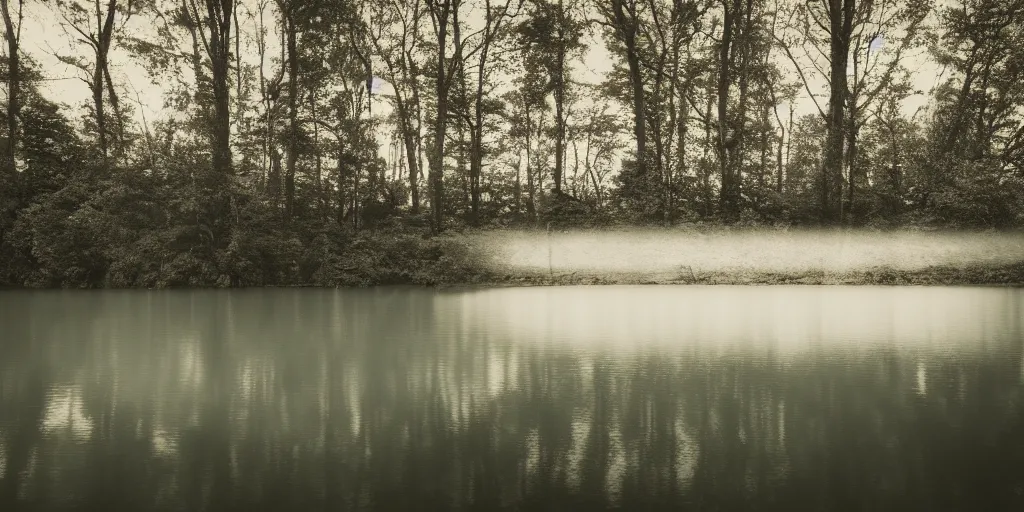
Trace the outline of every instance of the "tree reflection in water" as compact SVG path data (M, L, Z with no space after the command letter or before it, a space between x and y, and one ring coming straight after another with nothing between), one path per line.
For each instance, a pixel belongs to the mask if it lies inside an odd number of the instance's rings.
M1001 289L821 289L807 288L538 289L446 292L406 289L347 291L0 293L0 349L0 506L5 510L97 509L124 510L521 509L688 508L713 510L790 509L797 510L1024 509L1024 424L1021 391L1024 372L1021 292Z

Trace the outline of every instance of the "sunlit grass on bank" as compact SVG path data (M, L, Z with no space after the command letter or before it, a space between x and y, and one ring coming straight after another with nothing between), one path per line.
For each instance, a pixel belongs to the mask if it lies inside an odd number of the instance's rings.
M996 266L1024 262L1024 233L898 231L894 232L844 231L785 231L781 230L711 231L654 229L615 231L508 231L473 234L474 242L489 252L488 264L494 271L608 274L639 273L667 273L765 272L769 273L854 272L880 268L908 271L937 267Z

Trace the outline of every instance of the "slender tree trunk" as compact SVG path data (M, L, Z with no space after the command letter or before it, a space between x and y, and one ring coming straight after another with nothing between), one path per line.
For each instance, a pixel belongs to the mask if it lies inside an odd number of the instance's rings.
M854 205L855 195L856 181L858 173L857 163L858 149L858 128L855 120L857 115L855 106L851 106L847 131L848 184L847 211L849 224L852 225L856 222Z
M770 148L769 143L768 118L768 112L769 106L765 104L762 116L762 124L760 146L760 169L758 175L758 184L763 191L766 187L766 180L770 173L768 166L768 157Z
M437 41L437 59L435 71L436 114L434 122L434 142L432 150L429 177L431 188L431 205L433 216L433 232L439 232L443 230L443 169L445 138L447 127L448 103L448 81L447 76L448 68L447 59L445 55L449 24L449 15L452 9L452 0L446 0L443 4L439 5L428 3L435 21Z
M471 198L471 221L473 225L478 225L480 221L479 213L481 198L481 190L480 183L483 161L483 146L482 142L484 118L483 114L484 84L486 56L489 44L485 41L479 66L474 106L474 122L471 128L471 146L470 176Z
M360 182L359 178L360 170L358 165L352 168L352 188L353 192L351 198L350 214L352 215L352 222L354 230L358 231L359 227L360 204L359 189ZM369 179L372 175L368 175Z
M561 186L563 178L565 155L565 143L564 98L565 87L564 80L564 55L560 53L558 57L558 82L555 89L555 119L556 125L555 156L555 160L553 176L554 184L553 190L555 191L556 196L561 193Z
M10 9L10 0L0 0L0 10L3 16L8 53L7 104L7 143L3 157L3 163L0 167L0 258L4 257L8 228L15 222L17 209L18 196L16 184L18 177L16 161L19 133L20 101L20 76L21 72L20 59L20 32L22 21L22 4L19 0L16 25ZM17 478L9 476L11 486L16 487ZM7 282L7 276L0 275L0 284ZM8 469L8 475L14 475L14 469Z
M788 130L789 138L786 140L785 161L786 172L783 178L787 183L789 180L789 165L791 161L791 155L793 135L794 113L794 107L793 103L790 103L788 122ZM787 187L784 183L783 190L791 189L791 186Z
M711 216L712 196L710 177L712 171L710 153L712 147L717 147L717 143L712 136L712 125L709 121L705 123L703 163L701 170L701 183L704 211L703 213L705 218ZM710 121L715 100L710 85L709 87L705 109L705 119Z
M299 59L297 44L297 29L294 18L292 2L285 7L288 11L285 15L285 29L287 33L288 66L289 82L288 86L289 124L288 150L285 180L285 219L290 222L294 213L295 177L298 154L298 93Z
M105 14L101 19L101 9L99 0L95 0L97 32L93 41L95 52L95 65L91 84L95 113L99 147L104 166L108 165L109 151L109 141L105 111L104 92L110 77L106 77L108 66L107 61L113 34L114 22L117 6L117 0L108 0ZM110 83L111 100L114 100L112 83Z
M113 84L109 68L109 61L104 62L104 74L107 93L114 115L114 121L116 128L116 138L117 145L114 152L120 157L124 150L125 137L124 126L124 117L120 105L120 101Z
M643 117L650 117L652 138L654 143L654 149L653 162L655 166L654 172L655 176L649 181L653 182L656 178L659 188L652 193L659 195L657 210L660 210L661 220L667 222L668 209L667 196L669 188L669 180L666 172L664 140L662 130L662 82L661 74L664 68L664 58L658 64L653 87L652 101L654 105L652 115ZM669 130L670 136L673 130ZM645 162L645 173L647 168Z
M319 123L316 96L315 89L310 95L310 104L311 114L313 121L315 156L315 165L314 186L316 193L316 200L318 208L322 219L325 214L326 210L326 203L324 194L322 160L322 154L319 135Z
M532 165L532 125L529 105L525 105L526 129L526 170L528 193L527 212L530 219L533 220L536 214L535 195L535 190Z
M345 191L346 187L345 176L345 167L344 163L345 157L345 150L342 138L338 137L338 141L336 173L337 187L337 204L336 221L339 226L344 226L345 222L346 196Z
M559 46L557 50L556 61L556 72L554 92L556 133L555 148L555 162L553 174L554 185L553 189L557 197L561 192L561 186L563 179L565 155L565 136L564 107L566 86L565 71L566 48ZM564 41L565 33L565 14L563 0L558 0L557 42Z
M786 134L785 127L780 127L780 133L777 139L777 157L776 180L776 191L779 195L783 193L783 175L784 171L783 162L783 142Z
M729 97L732 80L731 72L732 50L736 11L740 4L740 0L735 0L732 5L726 0L723 4L723 28L719 51L719 69L717 87L718 128L717 133L716 148L718 153L721 178L720 204L723 215L727 218L732 218L735 212L734 181L728 148L729 144Z
M689 172L689 162L686 154L688 133L690 118L689 106L685 100L681 102L682 106L680 113L677 119L677 127L678 131L677 142L677 151L676 164L677 172L676 183L685 183L682 181Z
M418 181L419 167L416 136L411 125L411 120L407 117L407 113L401 112L406 108L402 108L399 113L401 121L403 145L408 163L409 181L411 196L411 210L414 214L419 212L420 204Z
M415 110L416 118L416 125L414 129L410 127L410 131L414 138L407 141L407 151L410 162L410 185L412 197L412 208L414 213L419 211L421 204L419 185L423 170L422 159L422 110L419 92L419 83L417 79L417 70L414 62L410 64L412 77L411 83L412 93L412 106Z
M463 195L463 204L468 205L470 202L470 186L469 184L470 178L466 168L466 132L467 128L466 123L457 123L458 137L459 141L458 146L458 151L456 165L456 171L459 178L462 183Z
M5 26L5 37L8 49L8 71L7 84L8 88L7 107L7 118L8 144L4 156L4 168L9 177L12 181L16 171L16 150L19 136L20 98L20 75L21 71L20 60L20 33L22 16L21 11L21 4L19 0L17 16L17 27L10 11L10 0L0 0L0 9L2 13ZM0 184L7 190L7 180L2 180Z
M514 203L515 213L517 217L521 214L522 208L522 176L521 178L522 170L521 168L522 164L522 157L520 152L516 168L516 177L514 185Z
M104 96L103 73L102 61L106 58L98 51L96 56L98 60L93 74L91 86L95 119L97 127L98 142L101 156L105 167L106 167L108 158L108 146L105 114L104 111Z

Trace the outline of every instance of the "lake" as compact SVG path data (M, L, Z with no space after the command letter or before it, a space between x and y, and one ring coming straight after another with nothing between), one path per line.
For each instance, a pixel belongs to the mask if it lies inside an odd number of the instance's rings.
M253 510L1024 510L1024 290L1011 288L611 286L453 290L392 288L358 290L80 291L0 291L0 510L248 511Z

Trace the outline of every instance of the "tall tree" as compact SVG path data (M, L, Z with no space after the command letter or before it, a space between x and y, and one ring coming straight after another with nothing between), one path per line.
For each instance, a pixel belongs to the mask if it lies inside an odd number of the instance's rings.
M209 86L212 97L212 117L209 128L212 152L212 166L214 173L226 178L233 176L233 166L231 146L231 95L230 82L233 12L236 0L203 0L203 4L199 4L197 0L186 0L187 12L195 23L204 56L209 62L211 73L208 85L200 82L199 87Z
M4 156L4 171L7 176L3 176L4 180L0 182L0 186L8 187L7 179L13 179L15 171L16 153L19 133L18 122L20 107L20 76L21 72L20 57L20 45L23 14L23 1L17 0L17 12L12 13L10 0L0 0L0 12L2 12L5 28L5 39L7 43L7 87L7 143Z
M433 130L434 143L430 153L430 169L431 203L434 231L438 232L444 230L444 158L445 138L447 133L450 102L449 94L456 79L456 74L461 67L465 58L464 47L465 41L462 37L462 25L459 18L462 0L425 0L427 9L431 19L434 38L432 42L436 47L433 77L436 106Z
M846 133L847 199L842 211L845 217L852 222L856 221L855 197L858 186L866 185L866 180L860 179L864 174L859 164L858 141L860 131L868 119L876 101L892 90L909 89L910 73L902 64L910 51L920 46L928 32L925 22L932 9L931 1L923 1L907 3L888 0L877 0L860 7L862 14L858 17L851 47L852 69L849 73L848 122Z
M1010 161L1024 154L1024 130L1019 123L1019 108L1024 99L1024 88L1020 79L1024 74L1024 63L1020 56L1024 47L1019 36L1024 26L1024 0L964 0L958 5L950 5L941 12L942 36L932 50L938 61L954 71L954 76L947 84L952 94L940 96L941 116L944 120L943 136L937 139L940 153L947 154L961 153L975 159L987 156L994 156ZM1000 148L992 148L998 141Z
M597 8L604 18L603 23L609 27L617 42L624 46L631 92L631 104L633 116L633 133L636 145L636 172L640 180L645 180L647 173L647 129L644 84L644 79L641 72L641 58L638 37L641 21L638 11L638 0L611 0L606 3L598 3Z
M477 51L478 55L476 65L476 82L473 95L472 116L467 112L466 118L470 128L471 143L470 154L470 169L471 221L474 225L479 223L481 193L480 180L482 174L484 150L483 144L485 115L487 102L485 95L491 63L494 58L492 50L507 19L516 15L518 11L510 12L514 0L505 0L504 4L492 5L492 0L485 0L485 24L482 30ZM518 0L518 7L522 6L524 0Z
M277 4L281 15L282 30L286 39L288 87L287 97L288 105L288 119L289 123L288 132L287 159L284 182L285 194L285 220L290 221L293 215L295 196L295 177L298 154L299 123L298 112L300 103L299 94L299 80L300 60L298 44L299 30L298 24L299 10L303 4L294 0L278 0Z
M384 63L384 69L380 71L381 75L394 86L394 96L398 126L405 152L413 213L419 211L421 202L419 184L420 164L421 127L419 121L421 114L419 74L420 70L418 51L421 45L420 24L425 13L420 0L412 0L403 2L371 3L371 23L378 29L371 37L375 53Z
M18 177L16 166L18 145L20 137L19 118L21 114L21 76L22 72L20 43L23 14L23 2L19 0L17 4L17 11L12 13L10 0L0 0L0 11L3 15L7 48L7 105L6 120L7 128L6 147L4 147L3 162L0 166L0 258L7 256L7 233L14 222L17 203L15 181ZM6 276L0 274L0 283L6 282Z
M526 57L524 61L527 70L543 70L547 78L546 91L553 95L555 107L554 131L555 157L553 175L553 189L557 195L561 193L566 149L566 118L565 105L571 82L571 60L582 53L585 48L582 41L585 26L582 19L572 11L573 5L567 5L565 1L549 2L541 0L533 0L529 18L521 23L517 29Z
M92 63L74 57L62 56L60 60L78 67L90 76L86 81L90 89L92 96L98 146L103 161L107 162L110 152L110 139L112 134L117 139L119 151L123 150L124 138L123 117L119 100L109 69L109 54L115 40L116 32L122 29L128 21L144 2L129 2L122 4L116 0L66 0L56 2L66 29L70 28L79 36L77 40L89 47L93 55ZM111 132L105 106L108 100L114 111L116 131ZM115 26L115 21L120 16L120 27Z
M718 55L716 89L717 111L715 149L718 154L721 180L720 203L722 214L726 219L735 220L739 214L741 195L742 168L745 138L748 127L747 109L752 65L756 57L753 53L756 25L755 9L759 8L761 3L753 0L721 0L722 14L721 36L717 49ZM734 85L738 88L738 99L733 101L731 90Z
M818 186L821 221L826 224L840 223L843 218L844 167L851 161L848 149L856 153L856 130L867 105L881 89L891 85L904 51L917 41L921 24L931 6L929 2L906 3L895 0L823 0L798 5L790 13L790 32L798 35L790 38L776 36L779 45L794 65L809 95L813 100L812 83L815 78L823 78L828 85L829 103L824 109L815 102L819 112L826 121L827 134ZM872 43L880 36L898 41L890 58L876 60L874 64L866 60L872 48ZM854 64L853 88L850 82L851 56Z

